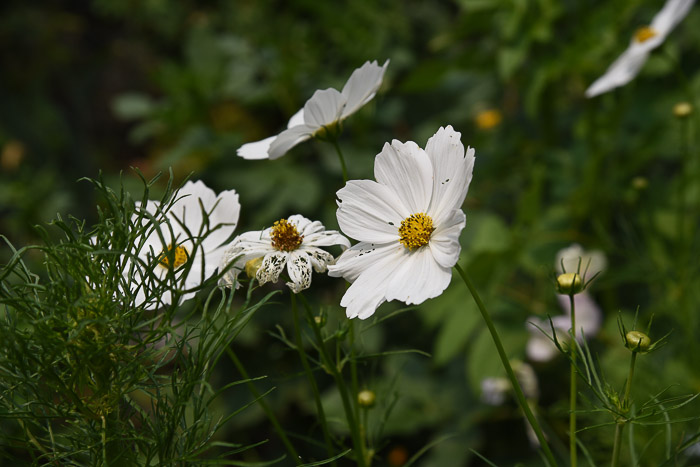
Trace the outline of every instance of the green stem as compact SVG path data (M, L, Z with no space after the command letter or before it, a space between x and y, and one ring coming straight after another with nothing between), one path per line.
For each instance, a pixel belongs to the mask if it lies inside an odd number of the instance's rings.
M618 467L619 459L621 448L622 433L628 419L620 419L616 425L612 458L611 463L611 467ZM633 351L631 356L629 372L626 383L624 397L622 403L622 410L626 413L629 409L630 399L630 395L636 360L637 352Z
M267 402L261 396L254 384L251 380L244 366L230 347L226 347L226 351L241 375L247 381L246 383L251 393L256 399L272 424L274 429L282 441L296 466L302 464L300 457L291 443L285 433Z
M616 426L614 438L614 444L611 465L611 467L617 467L619 462L619 458L621 450L621 444L622 434L625 423L620 421Z
M293 293L290 294L291 299L296 345L301 361L305 371L314 396L318 418L322 428L324 439L326 445L329 458L333 456L333 446L322 403L319 390L303 346L297 308L296 295ZM334 461L331 465L337 465Z
M333 362L329 354L319 328L312 314L311 309L303 295L299 294L299 297L306 308L308 321L312 328L317 341L321 358L324 366L331 372L341 396L342 401L345 414L351 433L356 460L359 467L367 467L364 449L364 445L353 405L349 396L347 387L337 364Z
M101 417L102 423L102 431L101 435L102 447L103 466L108 466L107 448L106 437L106 419L103 414Z
M343 155L336 138L333 138L330 140L336 150L337 153L340 161L343 177L344 182L347 183L348 179L346 164Z
M571 467L576 467L577 463L576 425L577 389L576 358L576 321L574 293L569 294L570 301L571 321L571 335L572 341L570 347L570 414L569 426L570 448L570 461Z
M454 267L465 283L477 305L490 332L500 358L515 392L517 400L527 419L534 431L543 450L545 455L551 466L557 466L557 463L550 449L546 439L539 424L533 414L526 400L521 388L513 371L496 329L490 316L478 294L478 293L465 272L457 262Z

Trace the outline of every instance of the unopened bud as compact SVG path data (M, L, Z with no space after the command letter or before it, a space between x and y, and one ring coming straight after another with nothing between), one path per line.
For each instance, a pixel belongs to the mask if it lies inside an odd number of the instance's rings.
M557 288L559 293L567 295L573 295L578 293L583 290L583 283L580 275L576 273L562 273L557 278Z
M649 349L651 342L650 338L644 333L639 331L629 331L626 335L626 347L634 352L645 352Z
M374 392L370 390L363 390L358 393L357 398L359 405L364 408L371 408L375 404L376 396Z
M326 322L326 314L324 313L319 314L321 315L315 316L314 315L314 320L317 326L321 327L325 326Z
M678 118L683 118L687 117L692 113L693 109L692 105L687 102L681 102L674 105L673 110L673 114Z
M259 257L250 260L246 262L245 267L245 271L248 277L252 279L256 277L257 272L261 266L263 261L263 257Z

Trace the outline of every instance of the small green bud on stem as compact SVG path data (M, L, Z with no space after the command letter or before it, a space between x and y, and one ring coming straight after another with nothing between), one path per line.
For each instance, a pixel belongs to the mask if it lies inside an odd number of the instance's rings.
M583 283L582 279L580 275L576 273L562 273L557 278L557 288L560 294L571 295L577 294L583 290Z
M626 335L626 347L634 352L645 352L649 349L651 342L650 338L644 333L639 331L629 331Z
M359 405L364 408L371 408L375 404L376 396L374 392L370 390L363 390L358 393L357 398Z

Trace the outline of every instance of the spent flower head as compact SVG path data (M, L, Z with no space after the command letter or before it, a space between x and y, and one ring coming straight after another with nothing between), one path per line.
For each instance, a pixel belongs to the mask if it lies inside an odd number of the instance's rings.
M305 103L304 107L292 116L288 123L288 128L276 136L269 137L259 141L245 144L238 149L237 155L245 159L276 159L282 156L299 143L315 137L321 139L333 138L338 135L340 123L367 103L372 100L380 86L389 61L387 60L382 67L378 65L377 61L367 62L353 72L341 91L331 88L316 91L310 99Z
M222 260L222 267L230 268L220 282L226 286L238 286L237 276L244 268L249 275L253 275L261 285L270 282L276 282L286 265L290 280L286 285L296 294L310 286L312 269L319 273L325 272L328 266L334 262L334 256L321 248L336 245L346 248L350 246L348 239L336 231L326 229L320 221L312 221L301 215L293 215L288 218L276 221L273 226L260 231L246 232L235 238L228 248Z
M439 129L428 141L425 150L412 141L404 143L394 140L391 144L387 143L376 157L374 171L376 180L352 180L338 192L337 218L342 231L360 242L341 254L335 265L329 267L329 275L346 278L352 284L341 300L348 317L364 319L372 315L382 302L395 299L410 304L419 304L442 293L451 281L451 268L456 264L460 251L459 235L465 224L465 215L461 208L471 180L474 161L474 150L470 147L466 152L460 140L460 134L449 126Z

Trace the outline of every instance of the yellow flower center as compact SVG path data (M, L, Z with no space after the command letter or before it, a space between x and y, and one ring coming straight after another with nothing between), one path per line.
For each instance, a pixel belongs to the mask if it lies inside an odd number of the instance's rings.
M399 240L407 249L412 250L419 248L428 244L432 233L435 229L431 217L424 213L418 213L410 216L403 220L399 229Z
M656 36L657 34L655 30L648 26L645 26L638 29L634 34L634 38L638 43L642 43Z
M170 260L173 259L174 260L172 266L173 269L177 269L186 263L189 258L189 254L187 250L184 246L178 246L174 248L172 244L170 244L167 249L162 252L159 258L159 264L166 268L170 268Z
M281 219L273 224L270 236L271 236L271 243L274 248L281 251L287 251L285 252L296 250L301 245L303 238L299 233L295 225L288 222L287 219Z

